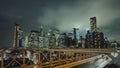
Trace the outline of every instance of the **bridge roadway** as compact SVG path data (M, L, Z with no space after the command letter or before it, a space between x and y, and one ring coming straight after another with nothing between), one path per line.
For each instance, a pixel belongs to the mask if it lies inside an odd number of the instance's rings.
M0 52L0 59L1 57L0 62L1 68L17 67L22 68L30 68L34 67L39 68L64 68L68 67L66 68L74 67L78 65L92 61L98 58L100 58L100 55L103 54L109 54L113 52L117 52L117 49L2 49Z

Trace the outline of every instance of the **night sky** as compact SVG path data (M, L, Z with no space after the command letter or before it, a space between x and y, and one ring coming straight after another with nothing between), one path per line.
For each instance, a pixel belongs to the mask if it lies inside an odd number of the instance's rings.
M85 34L86 32L89 28L90 27L89 18L95 16L97 17L97 24L101 31L103 31L106 37L108 37L109 40L115 40L113 39L120 40L120 35L119 37L120 31L120 0L0 0L0 48L12 47L13 41L13 27L15 22L17 22L21 27L24 32L29 32L32 30L39 29L41 25L43 25L49 27L53 27L58 29L62 31L70 31L74 27L80 28L81 34Z

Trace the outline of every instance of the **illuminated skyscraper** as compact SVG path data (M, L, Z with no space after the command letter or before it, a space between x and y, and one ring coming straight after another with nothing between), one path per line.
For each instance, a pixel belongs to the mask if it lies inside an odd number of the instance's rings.
M33 30L33 32L32 30L29 36L29 41L28 42L30 47L39 47L39 31L37 31Z
M74 38L74 40L78 40L76 41L80 40L80 32L79 28L73 28Z
M91 17L90 20L90 24L91 32L97 31L97 28L96 17Z
M104 48L105 47L104 44L104 35L102 31L101 33L98 29L96 23L97 25L96 21L96 17L92 17L91 19L90 17L90 29L91 27L90 31L87 32L85 40L85 47L88 48Z

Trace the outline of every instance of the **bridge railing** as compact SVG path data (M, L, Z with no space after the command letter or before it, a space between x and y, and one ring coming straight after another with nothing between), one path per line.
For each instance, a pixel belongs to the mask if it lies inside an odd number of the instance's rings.
M45 68L47 67L52 68L56 66L61 66L59 65L67 64L69 63L74 62L88 58L98 55L97 52L101 52L101 53L105 51L108 52L110 51L111 52L110 50L106 50L105 48L105 50L85 49L76 49L78 50L74 49L4 49L0 51L0 59L1 57L0 62L1 68L17 67L26 68L34 68L32 67L41 68ZM94 53L95 52L97 53Z

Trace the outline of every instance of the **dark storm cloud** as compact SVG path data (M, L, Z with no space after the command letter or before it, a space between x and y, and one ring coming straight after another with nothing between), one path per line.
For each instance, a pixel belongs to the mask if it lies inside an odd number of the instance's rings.
M28 32L33 29L39 29L41 25L45 25L50 27L54 27L59 29L62 31L68 31L72 30L73 27L79 27L81 31L81 33L87 29L89 28L89 18L93 16L95 16L97 17L97 21L98 27L100 27L103 32L107 35L107 33L111 32L111 36L115 36L117 37L119 36L119 32L115 30L117 29L118 30L120 29L119 27L113 28L112 27L113 25L118 26L119 26L120 21L120 17L119 14L120 10L119 6L120 0L0 0L0 21L1 25L0 26L0 30L1 34L0 39L1 49L4 45L4 47L7 47L7 45L12 46L12 44L13 36L12 38L13 32L13 25L16 20L21 26L24 31L28 31ZM119 25L116 25L117 24Z

